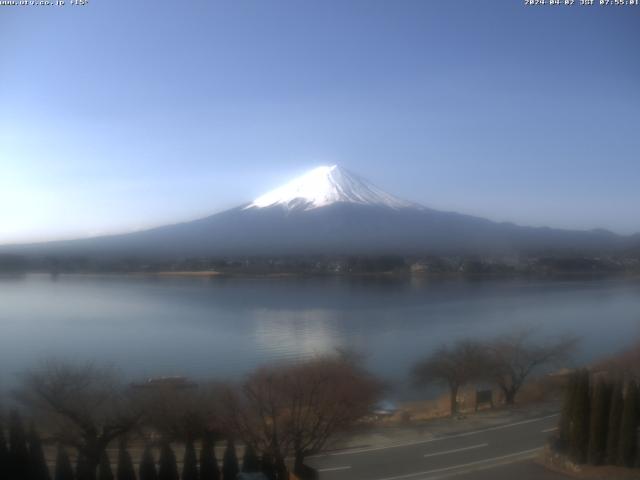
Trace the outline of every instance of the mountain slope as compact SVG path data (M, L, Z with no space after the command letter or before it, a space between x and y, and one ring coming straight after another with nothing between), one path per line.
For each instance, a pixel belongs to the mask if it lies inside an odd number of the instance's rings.
M9 252L36 255L84 256L99 258L122 258L129 257L172 260L198 256L332 254L498 254L566 252L588 254L614 251L627 246L631 240L602 230L578 231L523 227L455 213L437 211L402 200L381 190L363 179L339 167L333 166L319 168L245 205L198 220L134 233L80 240L0 248L0 252Z

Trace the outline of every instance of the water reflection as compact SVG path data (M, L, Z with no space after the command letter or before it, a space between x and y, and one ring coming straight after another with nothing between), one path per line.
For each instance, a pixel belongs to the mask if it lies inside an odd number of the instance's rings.
M197 377L238 377L263 362L291 359L331 351L337 347L354 349L366 355L371 370L402 384L413 361L442 344L468 335L481 339L525 325L538 327L540 335L554 335L570 331L583 335L580 360L603 355L627 345L640 335L640 281L625 279L500 279L464 280L417 277L399 280L358 278L250 279L165 279L119 276L60 276L54 280L45 275L0 278L0 383L11 383L17 373L44 355L113 362L131 376L176 374Z
M336 324L336 313L327 310L313 309L296 312L288 310L261 310L252 311L254 322L254 340L257 348L271 357L284 358L298 357L302 358L336 351L337 348L344 347L345 339L340 337L340 332Z

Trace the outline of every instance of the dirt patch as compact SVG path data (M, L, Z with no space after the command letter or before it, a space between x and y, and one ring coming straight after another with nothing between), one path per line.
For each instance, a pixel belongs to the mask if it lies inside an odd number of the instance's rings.
M433 399L400 403L397 410L392 414L379 416L372 421L373 425L384 426L406 426L440 418L450 417L450 400L448 394L443 394ZM534 380L523 386L517 397L517 407L533 407L537 405L558 402L561 396L563 386L566 380L563 376L546 376ZM498 389L492 389L492 402L478 405L476 401L477 389L473 387L468 387L460 390L458 397L459 416L466 417L475 413L493 409L498 409L506 407L503 393Z

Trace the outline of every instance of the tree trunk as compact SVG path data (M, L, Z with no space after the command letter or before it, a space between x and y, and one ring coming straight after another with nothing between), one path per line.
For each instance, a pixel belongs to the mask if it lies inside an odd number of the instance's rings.
M304 464L304 460L305 456L304 452L296 451L295 456L294 470L294 474L301 480L318 480L318 472L314 469Z
M459 387L457 386L451 386L450 391L450 415L452 416L456 415L458 411L457 396Z
M505 404L511 406L515 404L515 399L516 393L515 389L509 388L511 389L506 389L504 390L505 398Z

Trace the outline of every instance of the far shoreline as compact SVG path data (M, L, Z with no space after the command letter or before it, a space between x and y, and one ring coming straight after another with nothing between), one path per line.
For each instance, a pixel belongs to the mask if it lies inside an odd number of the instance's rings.
M501 272L481 273L459 272L285 272L230 272L211 270L182 270L180 271L108 271L60 272L40 271L0 272L0 278L15 277L30 275L46 275L54 277L62 276L73 277L121 277L148 278L221 279L241 278L258 279L318 278L345 278L394 279L398 280L407 279L430 279L437 280L472 279L476 280L485 279L561 279L613 278L631 280L640 279L640 272L634 271L620 271L616 272L606 271L571 272Z

